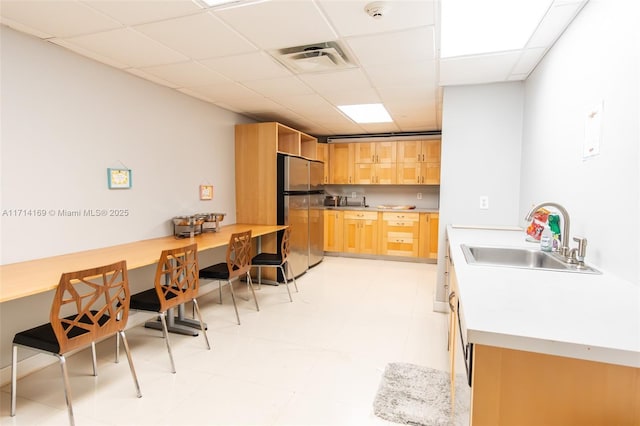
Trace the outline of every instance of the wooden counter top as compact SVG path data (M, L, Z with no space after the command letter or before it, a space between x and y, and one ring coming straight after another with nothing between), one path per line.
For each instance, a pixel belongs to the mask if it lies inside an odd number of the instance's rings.
M0 303L52 290L56 288L62 273L74 271L108 264L121 260L126 260L128 269L133 269L153 264L158 261L162 250L180 247L189 244L193 241L197 243L199 251L226 246L232 233L241 232L251 229L253 237L258 237L285 229L284 225L231 224L221 227L219 232L209 232L200 234L193 238L177 239L173 236L144 240L113 246L15 263L0 266Z

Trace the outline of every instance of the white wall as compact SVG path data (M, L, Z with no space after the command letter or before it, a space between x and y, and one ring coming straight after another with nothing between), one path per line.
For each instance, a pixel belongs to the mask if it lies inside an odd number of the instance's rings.
M443 303L446 297L444 286L445 229L447 224L474 225L518 225L518 217L523 91L523 82L452 87L446 87L444 92L441 167L439 247L436 300ZM489 210L480 210L479 204L481 195L489 197ZM435 308L441 310L447 307L436 303Z
M2 128L1 132L2 172L1 224L2 228L2 264L167 235L173 231L169 221L173 216L203 212L224 212L226 223L235 223L234 147L234 124L249 121L241 116L82 57L55 45L14 31L3 26L1 30L1 48ZM108 190L106 168L124 166L133 170L133 188L129 190ZM129 212L127 217L60 217L59 210L124 209ZM214 200L199 201L198 186L205 183L214 185ZM19 209L45 211L47 216L14 216Z
M640 190L639 161L640 123L639 103L640 7L635 0L591 0L529 78L525 86L522 169L520 208L522 215L533 203L552 200L563 204L571 216L571 236L581 235L588 239L587 261L633 282L640 282L638 230L640 226L639 194ZM599 101L604 103L601 155L585 161L582 155L587 110Z
M570 213L572 234L588 238L587 262L635 283L640 282L640 106L640 58L640 3L635 0L590 0L523 85L522 106L518 106L517 95L506 92L503 84L445 88L443 111L443 155L441 195L440 248L436 308L446 308L444 285L444 228L451 223L525 225L523 217L532 204L553 200L564 205ZM583 161L582 152L587 109L600 102L604 103L601 156ZM521 159L515 148L505 151L500 150L500 140L492 140L492 130L502 128L514 134L512 140L521 139ZM490 192L490 210L483 212L477 210L478 197L489 186L504 197L498 206ZM506 111L510 102L517 113L522 115L521 121ZM514 126L521 126L519 136Z
M1 102L1 227L2 264L168 235L173 231L169 221L173 216L203 212L227 212L224 224L235 223L234 142L234 124L250 121L241 116L82 57L55 45L0 26ZM15 332L47 321L53 292L48 292L25 299L0 303L0 367L10 364L10 346ZM106 168L121 167L122 163L133 170L133 188L129 190L107 190ZM57 210L112 209L128 209L128 217L60 217ZM142 268L130 273L132 291L148 288L153 278L153 268ZM215 193L213 201L199 201L198 186L204 183L213 184ZM55 212L44 217L11 215L11 210L41 209ZM200 257L201 263L206 264L222 259L225 253L212 251Z

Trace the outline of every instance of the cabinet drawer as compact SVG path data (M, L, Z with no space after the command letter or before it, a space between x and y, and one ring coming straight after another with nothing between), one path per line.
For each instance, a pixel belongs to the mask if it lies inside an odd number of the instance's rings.
M412 221L419 222L419 213L415 213L393 212L382 212L382 219L386 221Z
M344 219L350 219L373 220L377 220L378 218L378 213L373 211L344 211Z

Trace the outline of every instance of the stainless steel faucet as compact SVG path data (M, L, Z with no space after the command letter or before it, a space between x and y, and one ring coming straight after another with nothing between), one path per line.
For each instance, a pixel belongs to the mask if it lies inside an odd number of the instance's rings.
M561 205L557 203L553 202L544 202L537 205L533 206L527 214L525 218L526 221L531 221L535 212L539 209L543 207L553 207L557 209L562 216L563 225L563 229L561 237L561 241L562 245L559 249L559 253L564 257L567 262L570 258L570 249L569 244L570 240L569 236L570 224L570 218L568 213L566 209ZM584 249L583 250L583 257L584 255ZM585 245L586 248L586 242Z

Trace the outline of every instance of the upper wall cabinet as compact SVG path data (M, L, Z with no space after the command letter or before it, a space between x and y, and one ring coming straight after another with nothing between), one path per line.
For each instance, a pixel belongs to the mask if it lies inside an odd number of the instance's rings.
M440 183L440 170L441 140L424 140L422 141L408 141L398 142L397 169L397 184L414 184L437 185Z
M354 144L352 143L334 143L329 145L329 154L330 172L329 183L334 184L354 184Z
M391 141L389 142L368 142L354 143L355 155L355 164L396 163L396 142Z

